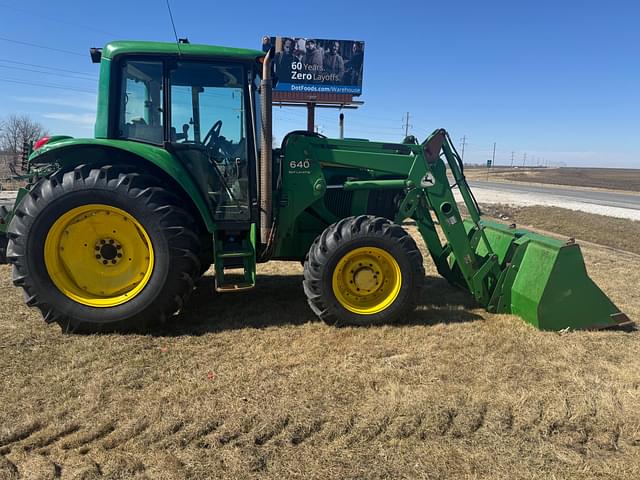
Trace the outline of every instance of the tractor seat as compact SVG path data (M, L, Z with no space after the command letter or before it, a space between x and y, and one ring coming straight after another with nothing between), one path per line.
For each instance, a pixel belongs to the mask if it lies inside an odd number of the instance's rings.
M134 119L129 123L125 124L125 138L136 139L158 144L163 142L163 128L159 125L147 125L143 119Z

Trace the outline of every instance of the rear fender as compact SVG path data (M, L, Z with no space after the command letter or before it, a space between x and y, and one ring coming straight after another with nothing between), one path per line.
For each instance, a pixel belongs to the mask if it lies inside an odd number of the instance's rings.
M85 164L103 165L108 164L125 164L140 165L142 169L150 170L152 174L162 175L169 183L174 184L200 215L203 223L209 232L214 232L214 222L207 199L194 180L191 173L180 163L176 157L162 147L130 141L120 140L92 139L65 139L51 144L47 144L34 152L29 159L31 165L36 166L44 164L56 164L65 170L71 169L78 165Z

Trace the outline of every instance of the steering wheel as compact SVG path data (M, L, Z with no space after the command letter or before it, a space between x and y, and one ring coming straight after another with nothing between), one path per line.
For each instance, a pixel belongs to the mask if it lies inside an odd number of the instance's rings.
M204 138L203 144L208 147L213 147L216 143L220 135L222 124L222 120L217 120L214 124L210 129Z

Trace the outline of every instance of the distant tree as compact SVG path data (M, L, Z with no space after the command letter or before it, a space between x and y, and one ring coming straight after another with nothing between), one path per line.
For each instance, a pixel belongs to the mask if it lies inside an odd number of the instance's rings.
M17 164L25 142L31 143L48 134L44 126L25 115L10 114L5 120L0 122L0 150L4 151L9 157L9 166L15 168Z

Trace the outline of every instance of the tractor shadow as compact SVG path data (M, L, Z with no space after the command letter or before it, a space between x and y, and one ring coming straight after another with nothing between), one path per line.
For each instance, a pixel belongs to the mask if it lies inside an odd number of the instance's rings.
M302 275L260 275L255 289L244 292L219 294L215 292L214 277L210 275L200 278L195 290L180 315L164 326L155 329L149 333L156 336L169 336L198 335L229 330L254 328L259 329L287 325L300 325L310 322L319 321L308 306L302 286ZM468 310L479 307L467 292L450 285L447 281L439 277L426 277L421 302L416 310L391 325L399 326L448 324L482 320L483 317Z

